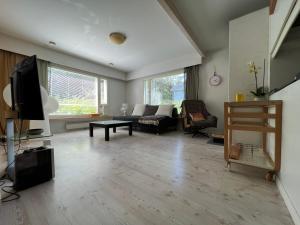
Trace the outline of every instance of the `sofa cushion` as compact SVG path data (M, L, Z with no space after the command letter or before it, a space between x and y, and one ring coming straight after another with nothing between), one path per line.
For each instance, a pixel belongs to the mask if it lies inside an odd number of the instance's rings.
M136 104L132 113L132 116L143 116L143 115L145 111L146 105L142 104Z
M172 117L172 113L174 106L175 105L159 105L157 112L154 114L157 116L167 116Z
M144 116L148 116L155 115L156 111L157 113L158 107L157 105L146 105L145 109Z
M205 116L200 112L196 112L198 113L189 113L189 115L191 118L191 120L196 122L197 121L201 121L205 120Z

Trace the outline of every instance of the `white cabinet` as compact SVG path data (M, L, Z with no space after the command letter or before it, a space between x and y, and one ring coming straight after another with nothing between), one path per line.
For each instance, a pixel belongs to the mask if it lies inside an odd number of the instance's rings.
M300 4L300 0L277 0L277 2L276 7L274 12L270 17L269 25L270 23L269 32L270 35L269 40L269 49L270 53L273 58L275 57L278 50L283 41L286 34L293 22L297 17L298 13L295 12L297 9L296 5ZM293 17L295 13L295 18L291 17L292 15ZM293 19L292 21L290 20Z

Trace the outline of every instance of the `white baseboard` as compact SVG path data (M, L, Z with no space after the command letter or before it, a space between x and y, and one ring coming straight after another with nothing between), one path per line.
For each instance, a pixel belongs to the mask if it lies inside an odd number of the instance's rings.
M276 179L276 183L281 195L282 196L287 207L290 213L295 225L300 225L300 217L290 198L283 185L278 177Z

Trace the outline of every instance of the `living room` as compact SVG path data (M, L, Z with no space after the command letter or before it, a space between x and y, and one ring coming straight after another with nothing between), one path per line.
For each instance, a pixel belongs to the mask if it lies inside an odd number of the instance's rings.
M3 1L0 11L0 80L1 136L0 159L0 224L167 224L300 224L299 168L298 164L299 154L295 148L300 131L298 117L300 110L296 103L299 97L299 24L300 1L296 0L201 0L154 0L84 1L80 0L42 1L30 0L26 1Z

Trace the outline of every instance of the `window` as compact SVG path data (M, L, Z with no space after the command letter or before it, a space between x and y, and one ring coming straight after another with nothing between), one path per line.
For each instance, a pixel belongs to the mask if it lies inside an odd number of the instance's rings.
M56 112L52 114L56 115L78 115L87 114L98 113L98 78L63 69L54 67L48 67L48 87L49 95L54 97L59 103L59 108ZM103 83L107 84L105 80L105 82L101 80L100 84ZM102 100L104 94L100 96ZM107 85L103 85L103 87Z
M178 74L161 77L157 78L149 79L144 81L144 100L146 104L158 105L161 104L173 104L179 109L181 105L181 103L184 98L184 74L182 73L178 73Z

